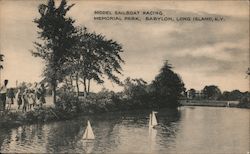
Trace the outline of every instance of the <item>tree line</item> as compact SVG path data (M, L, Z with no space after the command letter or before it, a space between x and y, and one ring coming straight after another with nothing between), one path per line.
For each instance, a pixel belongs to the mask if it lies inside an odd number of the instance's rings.
M66 82L72 85L75 82L79 96L79 84L83 83L85 95L89 93L92 80L100 84L104 82L104 77L118 84L122 84L118 77L122 70L121 65L125 61L120 57L120 53L123 52L121 44L111 39L108 39L103 35L88 31L86 27L78 27L74 26L75 20L66 16L67 12L75 5L73 4L68 6L66 0L62 0L58 7L55 6L55 0L48 0L47 4L40 4L38 9L40 17L35 19L34 21L39 29L38 34L39 41L35 42L35 50L32 51L33 56L42 58L45 62L45 67L43 72L44 80L49 83L52 88L53 94L53 101L56 102L56 90L59 83Z
M104 35L89 31L86 27L74 26L75 20L67 16L68 11L74 6L74 4L68 5L66 0L61 1L58 7L55 6L55 0L48 0L47 4L40 4L38 8L40 16L34 20L39 30L38 33L38 41L34 42L35 48L32 52L33 56L38 57L44 60L45 64L43 72L44 82L49 83L53 94L53 102L56 104L58 88L62 86L67 93L63 97L72 92L76 91L78 98L80 94L80 86L83 86L85 96L90 95L91 82L95 82L101 85L107 79L119 85L124 86L123 97L128 102L138 106L145 105L146 101L148 106L156 106L154 107L167 106L174 107L178 106L178 100L185 88L181 77L172 70L172 66L166 60L159 73L152 82L153 83L148 84L142 79L133 79L127 78L123 83L119 77L122 73L122 65L126 62L122 59L121 54L123 51L122 45L114 40L106 38Z
M148 108L167 107L175 108L175 107L179 106L179 100L183 95L186 89L185 90L185 85L181 78L178 74L174 72L172 67L170 63L166 60L159 72L151 83L147 83L147 82L140 78L139 79L135 79L127 78L124 82L124 86L123 95L127 96L128 101L133 103L136 105L140 106L144 106Z
M188 89L188 94L187 94L189 98L194 99L200 99L217 100L234 101L246 101L248 97L249 99L250 93L248 91L244 92L242 92L239 90L225 91L222 92L219 88L218 86L214 85L206 85L201 91L197 92L198 91L192 88L189 91Z

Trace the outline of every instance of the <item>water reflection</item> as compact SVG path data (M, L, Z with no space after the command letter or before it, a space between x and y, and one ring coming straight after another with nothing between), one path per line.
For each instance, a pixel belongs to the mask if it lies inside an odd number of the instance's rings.
M156 141L157 133L157 129L151 128L149 128L149 139L150 153L155 153L153 152L157 150L156 147L157 146Z
M8 145L12 140L11 137L11 130L7 129L9 128L6 129L0 128L0 152L3 151L3 145L7 144L3 142L7 142Z
M23 126L12 130L9 136L8 133L4 132L5 136L0 138L6 141L2 151L23 152L32 152L36 151L43 152L45 151L54 153L63 152L84 152L89 153L94 151L101 152L111 152L123 150L124 151L133 149L137 152L138 148L137 143L142 139L145 141L144 147L139 148L139 150L148 149L148 145L150 145L152 151L157 148L156 138L157 130L152 130L147 136L148 125L148 113L151 111L145 111L141 112L127 112L111 114L81 118L75 120L52 123L44 125L39 124L35 125ZM159 114L159 121L161 121L159 128L162 129L162 136L167 136L174 135L174 129L170 125L172 121L176 121L180 117L177 111L170 110L170 112L165 110ZM94 122L92 126L97 137L96 140L90 143L82 140L83 132L86 126L85 122L88 119ZM131 141L136 144L130 145ZM149 140L143 137L150 137ZM149 143L145 143L149 141Z
M124 153L203 153L246 153L249 149L249 110L227 108L193 107L183 107L177 110L173 110L167 109L159 110L157 116L159 124L155 129L149 129L148 124L150 110L145 110L116 113L101 114L85 117L80 117L76 119L45 124L28 125L19 127L14 129L6 129L0 130L0 142L1 152L23 152L28 153L32 152L39 153ZM92 126L96 139L92 141L87 141L82 139L83 134L87 124L87 120L91 121Z
M46 145L47 152L57 153L62 151L66 151L67 149L71 150L76 148L76 144L80 139L80 131L83 130L83 125L80 124L75 121L64 121L66 122L55 123L51 124L49 128L47 133L48 135L48 141ZM63 128L62 126L63 124Z

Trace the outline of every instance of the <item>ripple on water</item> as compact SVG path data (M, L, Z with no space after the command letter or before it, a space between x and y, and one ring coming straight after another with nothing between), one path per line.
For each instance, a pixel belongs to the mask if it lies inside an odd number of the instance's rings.
M203 107L187 108L183 107L177 111L163 110L159 111L157 117L160 125L150 133L148 126L148 111L139 114L133 113L115 114L110 114L98 116L89 116L96 139L90 143L86 143L82 138L86 125L86 117L72 120L50 123L42 125L28 125L5 131L1 131L0 138L1 152L22 153L81 153L85 152L88 153L128 153L132 152L143 153L199 153L201 149L205 153L244 153L248 150L250 137L249 130L249 110L226 108L209 108Z

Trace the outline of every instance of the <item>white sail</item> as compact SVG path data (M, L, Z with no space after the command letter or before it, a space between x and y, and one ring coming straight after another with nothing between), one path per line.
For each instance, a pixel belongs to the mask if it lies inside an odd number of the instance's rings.
M83 137L83 139L88 140L96 139L95 138L95 137L90 123L88 119L86 130L85 128L85 131Z
M149 140L150 152L153 153L156 149L156 143L157 129L151 129L153 128L149 129Z
M155 114L156 112L153 111L152 114L152 125L155 126L158 124L157 121Z
M153 111L152 110L152 114L149 115L149 127L151 128L157 125L158 124L157 121L155 114L156 113L158 113Z
M152 119L151 121L152 117L151 112L149 115L149 127L152 127Z

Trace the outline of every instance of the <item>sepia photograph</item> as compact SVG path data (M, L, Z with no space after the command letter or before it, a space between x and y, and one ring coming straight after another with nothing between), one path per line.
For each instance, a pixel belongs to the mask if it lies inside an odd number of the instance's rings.
M250 33L249 17L250 13L250 5L249 0L194 0L180 0L176 1L164 0L17 0L0 0L0 153L71 153L156 154L249 154L250 148Z

